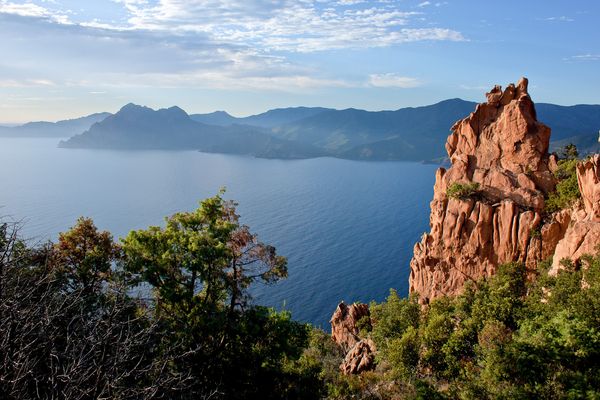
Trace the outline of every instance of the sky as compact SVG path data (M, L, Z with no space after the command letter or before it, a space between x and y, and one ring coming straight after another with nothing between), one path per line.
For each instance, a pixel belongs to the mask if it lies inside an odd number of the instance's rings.
M470 0L131 0L38 0L24 1L0 0L0 123L69 119L102 111L115 112L128 102L159 108L177 105L192 114L225 110L236 116L246 116L279 107L310 106L380 110L425 105L452 98L480 101L494 84L506 85L526 75L530 81L530 93L535 101L567 105L600 103L600 1L562 0Z

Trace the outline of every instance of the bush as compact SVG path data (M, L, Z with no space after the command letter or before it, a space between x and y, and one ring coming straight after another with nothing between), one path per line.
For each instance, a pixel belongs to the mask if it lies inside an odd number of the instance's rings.
M578 184L576 171L577 159L566 159L558 161L558 167L554 174L558 181L554 192L549 193L545 203L545 212L549 214L569 207L577 200L581 197Z
M472 183L462 183L456 182L451 184L448 188L446 193L448 197L461 200L465 200L474 196L479 192L479 183L474 182Z

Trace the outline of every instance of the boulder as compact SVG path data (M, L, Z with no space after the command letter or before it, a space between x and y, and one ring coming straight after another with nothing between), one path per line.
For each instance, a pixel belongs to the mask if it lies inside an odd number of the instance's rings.
M362 372L372 370L375 368L375 356L376 348L374 342L370 339L362 339L354 345L350 351L346 355L344 360L340 366L340 370L346 375L355 374L359 374Z
M375 369L375 356L376 348L374 343L370 338L360 338L359 321L370 324L370 315L368 305L355 303L348 307L342 300L337 307L330 321L332 330L332 338L337 345L343 350L345 356L340 366L340 370L345 374L358 374L364 371Z
M342 300L337 307L330 320L332 332L332 339L341 347L344 352L350 351L361 339L359 336L359 322L361 319L370 317L369 309L367 304L353 304L348 307Z

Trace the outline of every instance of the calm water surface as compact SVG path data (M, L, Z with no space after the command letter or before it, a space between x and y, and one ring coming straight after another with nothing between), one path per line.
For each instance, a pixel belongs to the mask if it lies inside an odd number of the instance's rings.
M410 261L413 245L428 228L429 204L433 190L435 166L401 162L360 162L325 158L306 160L266 160L247 157L194 152L74 150L57 148L58 139L24 139L0 138L0 215L24 220L24 234L33 240L55 239L58 233L69 228L79 215L92 217L99 229L110 230L116 238L125 236L129 230L162 224L164 216L196 208L199 200L216 194L221 186L227 186L226 198L238 200L242 222L249 225L262 241L275 245L279 253L288 257L289 278L272 286L258 285L252 289L257 303L291 310L294 318L325 327L338 302L383 300L393 287L406 296Z

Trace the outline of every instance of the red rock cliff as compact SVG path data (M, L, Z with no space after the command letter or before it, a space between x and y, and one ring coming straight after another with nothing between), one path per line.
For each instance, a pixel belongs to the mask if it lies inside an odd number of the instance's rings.
M552 254L557 241L566 229L559 224L552 226L555 231L548 238L549 249L542 246L543 232L539 234L545 195L554 188L555 181L549 167L556 162L548 155L550 128L537 121L535 108L527 90L528 79L522 78L517 85L511 84L503 91L498 85L487 95L487 102L478 105L473 113L453 126L446 147L452 166L447 170L441 168L437 171L430 217L430 233L426 233L414 248L414 256L411 262L410 293L419 292L421 302L426 303L437 296L458 293L467 281L494 274L498 265L506 262L519 261L532 268L547 254ZM466 184L478 184L477 192L462 198L450 198L446 192L453 183Z
M572 209L563 211L569 221L564 234L557 243L554 253L551 274L555 274L561 267L561 261L566 258L578 264L581 257L585 254L595 254L600 243L600 155L597 154L577 164L577 172L578 184L582 199L581 203L575 205Z

